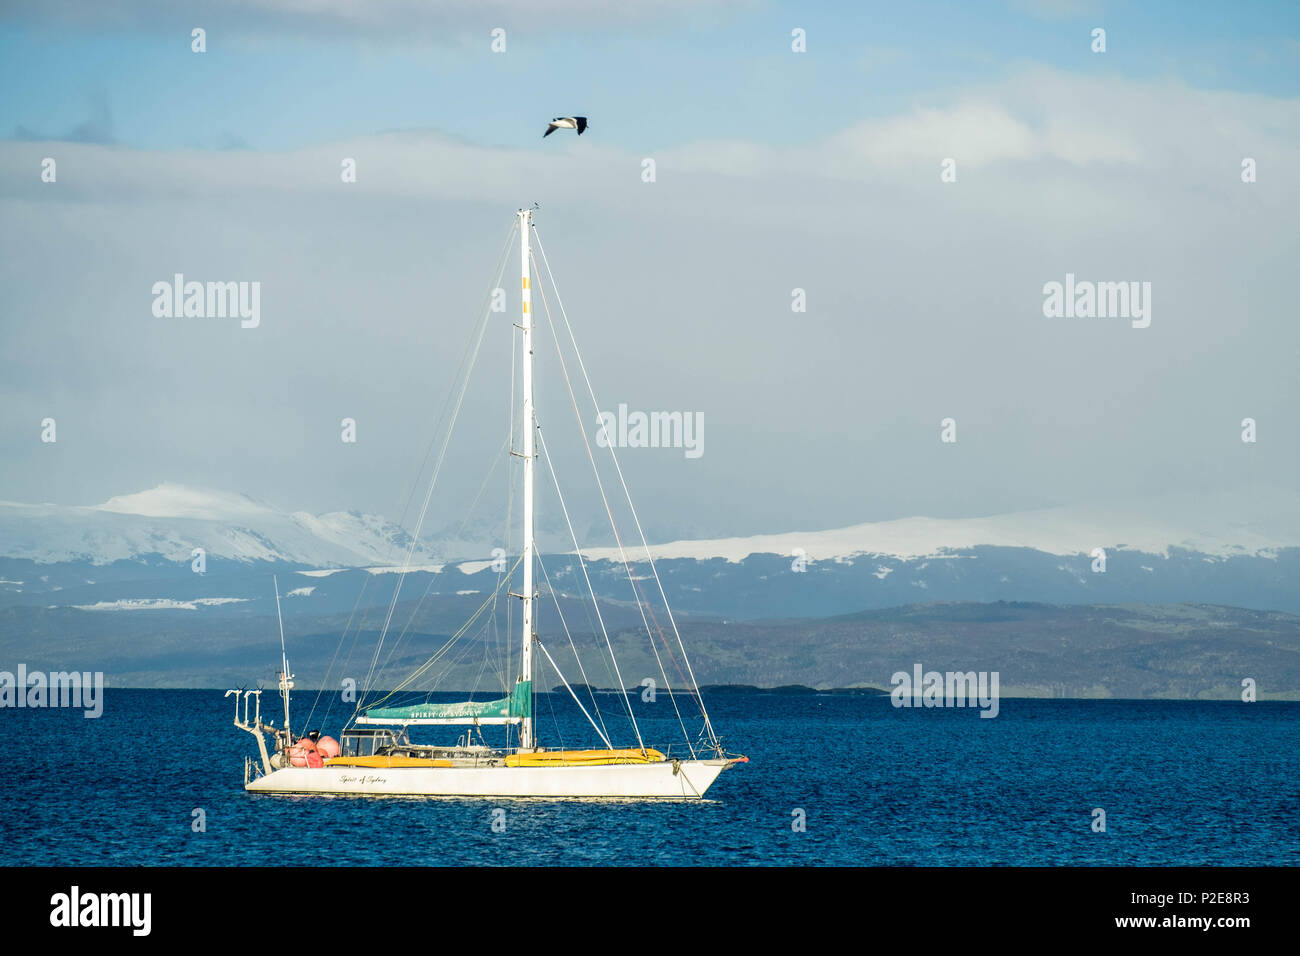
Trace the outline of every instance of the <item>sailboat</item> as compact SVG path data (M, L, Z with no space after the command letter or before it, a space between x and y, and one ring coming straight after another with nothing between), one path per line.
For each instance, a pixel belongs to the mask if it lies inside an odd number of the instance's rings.
M516 678L505 697L489 701L389 703L397 692L369 701L369 684L380 649L376 648L365 692L337 739L316 732L294 735L290 721L290 691L295 687L285 650L278 583L276 593L282 652L277 687L284 711L283 726L262 720L260 690L227 690L235 699L235 726L257 738L258 756L245 758L244 785L249 792L279 794L411 795L470 797L701 799L722 772L749 758L727 752L714 731L670 609L667 616L688 675L685 697L699 706L700 730L689 734L664 671L664 680L685 737L685 747L657 749L644 742L616 661L612 662L635 741L618 747L602 721L595 720L536 632L536 563L534 484L539 442L545 453L534 409L533 317L532 294L534 207L517 211L520 263L521 447L510 454L522 460L522 545L516 567L522 571L522 591L507 594L522 601L521 650ZM551 749L537 741L533 680L539 649L603 744L597 749ZM467 731L453 744L411 742L411 728L463 726ZM582 569L611 659L614 652L575 536L575 558ZM668 602L647 544L645 551L665 608ZM380 642L386 633L402 584L399 575ZM504 731L504 743L488 744L483 729ZM410 566L420 528L418 523L401 574ZM573 527L561 495L560 502L571 535ZM624 552L630 582L640 595ZM666 651L676 655L660 628Z

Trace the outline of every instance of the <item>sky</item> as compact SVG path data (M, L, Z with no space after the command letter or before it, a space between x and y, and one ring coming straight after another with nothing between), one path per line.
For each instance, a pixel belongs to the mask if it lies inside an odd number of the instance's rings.
M650 537L734 535L824 528L917 515L953 517L1200 492L1287 497L1298 469L1294 287L1300 158L1300 8L1291 3L1097 3L1045 0L1000 3L810 4L673 0L615 5L576 0L441 3L268 0L187 3L52 0L0 8L0 499L88 505L168 481L244 493L286 509L410 515L411 493L517 208L538 201L537 224L601 407L702 415L704 452L625 447L619 459ZM516 279L507 278L509 314L492 316L429 519L435 528L506 496L507 467L490 470L507 432ZM178 273L190 280L260 282L260 322L154 316L152 286ZM1084 281L1150 283L1150 320L1044 316L1044 284ZM559 465L580 480L587 463L549 333L538 332L539 419ZM565 501L590 525L601 513L599 495L582 483ZM555 115L587 115L588 133L540 136ZM357 420L357 443L340 441L342 418ZM40 441L45 418L57 421L57 442ZM1257 441L1240 440L1245 417L1256 419ZM192 52L193 28L205 29L206 53ZM357 182L341 181L343 160L356 160ZM56 181L41 181L44 159L56 160ZM957 441L940 440L951 417Z

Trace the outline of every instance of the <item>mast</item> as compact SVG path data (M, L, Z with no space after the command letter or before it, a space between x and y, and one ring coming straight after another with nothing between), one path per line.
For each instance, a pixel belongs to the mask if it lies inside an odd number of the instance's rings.
M533 643L534 561L534 421L532 367L533 363L530 279L530 232L532 221L532 209L522 209L518 211L521 241L521 323L522 337L523 445L522 452L523 462L523 606L521 680L527 683L526 691L531 702L533 671L532 648ZM535 747L530 705L520 724L520 749Z

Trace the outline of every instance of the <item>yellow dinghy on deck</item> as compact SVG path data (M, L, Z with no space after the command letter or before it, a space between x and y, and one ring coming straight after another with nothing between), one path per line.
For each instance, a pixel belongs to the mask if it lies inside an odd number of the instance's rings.
M506 759L506 767L593 766L616 764L641 764L663 762L666 758L658 750L619 749L615 750L563 750L509 755Z
M331 767L352 767L385 769L408 767L412 768L445 767L453 766L452 761L446 759L424 758L401 756L377 755L379 756L356 756L331 758L324 763Z

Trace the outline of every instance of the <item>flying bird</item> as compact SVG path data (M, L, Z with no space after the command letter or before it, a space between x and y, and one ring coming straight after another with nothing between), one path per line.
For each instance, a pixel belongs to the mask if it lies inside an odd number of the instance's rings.
M544 138L553 132L558 129L576 129L579 136L584 132L588 125L586 117L578 116L580 117L559 117L555 118L548 124L548 128L544 134Z

